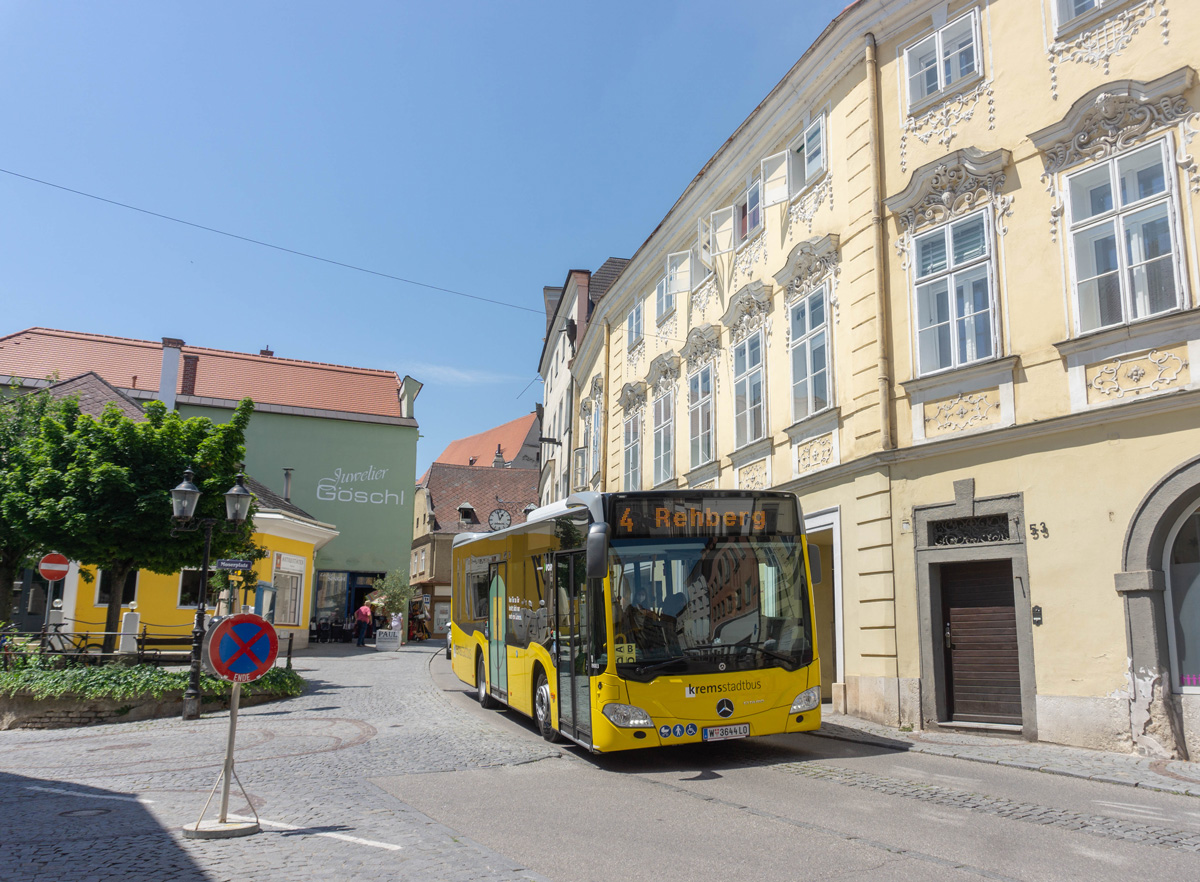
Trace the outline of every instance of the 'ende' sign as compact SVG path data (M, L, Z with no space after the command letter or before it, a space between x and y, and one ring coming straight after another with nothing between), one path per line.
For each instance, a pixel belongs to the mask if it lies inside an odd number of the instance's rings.
M340 468L334 469L333 476L320 479L317 488L317 496L318 500L380 505L395 504L403 504L403 490L399 493L380 486L378 482L383 481L389 469L379 469L370 464L365 471L347 471Z

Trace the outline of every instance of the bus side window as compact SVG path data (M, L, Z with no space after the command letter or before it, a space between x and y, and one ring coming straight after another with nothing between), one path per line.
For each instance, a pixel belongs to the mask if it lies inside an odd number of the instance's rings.
M486 573L478 573L471 576L471 591L474 607L474 620L488 619L489 605L489 581Z

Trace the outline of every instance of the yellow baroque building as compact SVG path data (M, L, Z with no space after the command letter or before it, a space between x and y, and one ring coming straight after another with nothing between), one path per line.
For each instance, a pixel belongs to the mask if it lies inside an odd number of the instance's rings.
M818 591L823 686L835 709L890 724L1014 731L1028 738L1170 756L1200 755L1200 396L1191 368L1200 351L1200 277L1196 245L1200 188L1200 4L1146 0L1004 0L901 3L861 0L844 10L696 176L595 306L571 361L572 489L781 488L797 492L826 565Z

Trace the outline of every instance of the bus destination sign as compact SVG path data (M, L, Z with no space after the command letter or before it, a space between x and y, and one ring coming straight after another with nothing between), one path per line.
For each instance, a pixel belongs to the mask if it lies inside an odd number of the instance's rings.
M780 495L765 496L753 495L709 496L667 495L651 497L618 495L613 498L610 520L614 538L646 537L729 536L759 536L792 535L799 532L795 497Z

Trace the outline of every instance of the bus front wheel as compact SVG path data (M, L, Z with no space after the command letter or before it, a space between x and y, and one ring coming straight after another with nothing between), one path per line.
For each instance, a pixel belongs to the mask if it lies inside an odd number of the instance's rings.
M485 709L494 709L500 705L488 692L485 671L485 665L483 655L481 654L477 656L476 675L476 681L477 699L481 707Z
M551 696L549 686L545 675L540 669L537 675L534 696L535 719L542 736L546 741L553 743L562 740L559 732L554 728L551 718Z

